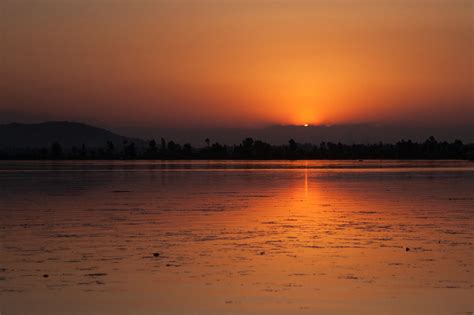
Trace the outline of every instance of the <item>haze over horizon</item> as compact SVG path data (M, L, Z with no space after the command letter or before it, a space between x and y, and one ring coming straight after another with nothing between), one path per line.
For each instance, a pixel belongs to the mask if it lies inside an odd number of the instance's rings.
M131 130L137 135L151 135L153 129L186 130L256 129L277 125L349 125L370 123L451 130L459 125L474 126L473 57L473 2L468 0L362 1L245 0L241 1L186 0L136 1L91 0L87 1L6 0L1 3L2 56L0 76L0 121L33 121L56 120L80 121L120 131Z
M159 126L147 128L141 127L123 127L107 128L106 126L94 125L79 122L57 121L21 123L0 120L0 146L11 146L28 147L37 145L46 146L58 141L67 146L87 143L96 146L100 146L109 141L121 143L125 140L129 140L143 146L150 140L159 140L163 139L184 144L190 144L196 147L207 146L207 139L213 143L232 145L240 144L245 138L251 138L275 145L286 145L292 139L301 144L311 144L315 145L325 142L352 144L367 144L390 143L394 144L402 140L411 140L417 142L425 142L430 136L441 142L460 140L467 144L474 144L474 129L472 125L430 126L419 126L380 124L352 124L330 125L276 125L257 128L161 128ZM34 141L41 138L40 142Z

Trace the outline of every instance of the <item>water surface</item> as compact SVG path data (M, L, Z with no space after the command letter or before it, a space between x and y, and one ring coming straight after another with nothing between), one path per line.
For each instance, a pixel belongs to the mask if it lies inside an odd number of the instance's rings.
M474 163L458 161L270 161L197 161L162 162L140 161L62 162L0 161L0 311L2 315L19 314L407 314L472 314L474 307L473 245L474 237Z

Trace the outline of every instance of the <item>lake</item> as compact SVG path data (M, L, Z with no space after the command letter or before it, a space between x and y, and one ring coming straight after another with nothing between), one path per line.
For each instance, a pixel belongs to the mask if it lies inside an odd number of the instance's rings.
M0 169L0 313L4 315L31 314L376 314L474 314L474 163L462 161L162 161L1 161Z

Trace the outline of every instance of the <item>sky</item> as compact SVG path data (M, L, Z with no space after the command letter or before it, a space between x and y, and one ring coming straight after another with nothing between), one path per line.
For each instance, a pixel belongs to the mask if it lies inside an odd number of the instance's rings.
M113 126L176 128L252 128L261 126L302 124L321 125L371 123L439 124L474 124L474 44L474 2L470 0L150 0L1 0L0 5L1 48L0 53L0 114L17 121L31 116L38 119L71 120Z

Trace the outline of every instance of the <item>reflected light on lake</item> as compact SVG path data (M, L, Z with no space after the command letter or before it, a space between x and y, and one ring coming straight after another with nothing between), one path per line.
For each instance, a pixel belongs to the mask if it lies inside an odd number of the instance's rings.
M213 162L149 162L10 162L0 162L0 311L4 314L351 314L469 314L474 311L472 299L474 291L473 267L474 167L473 163L458 161L434 162L387 161Z

